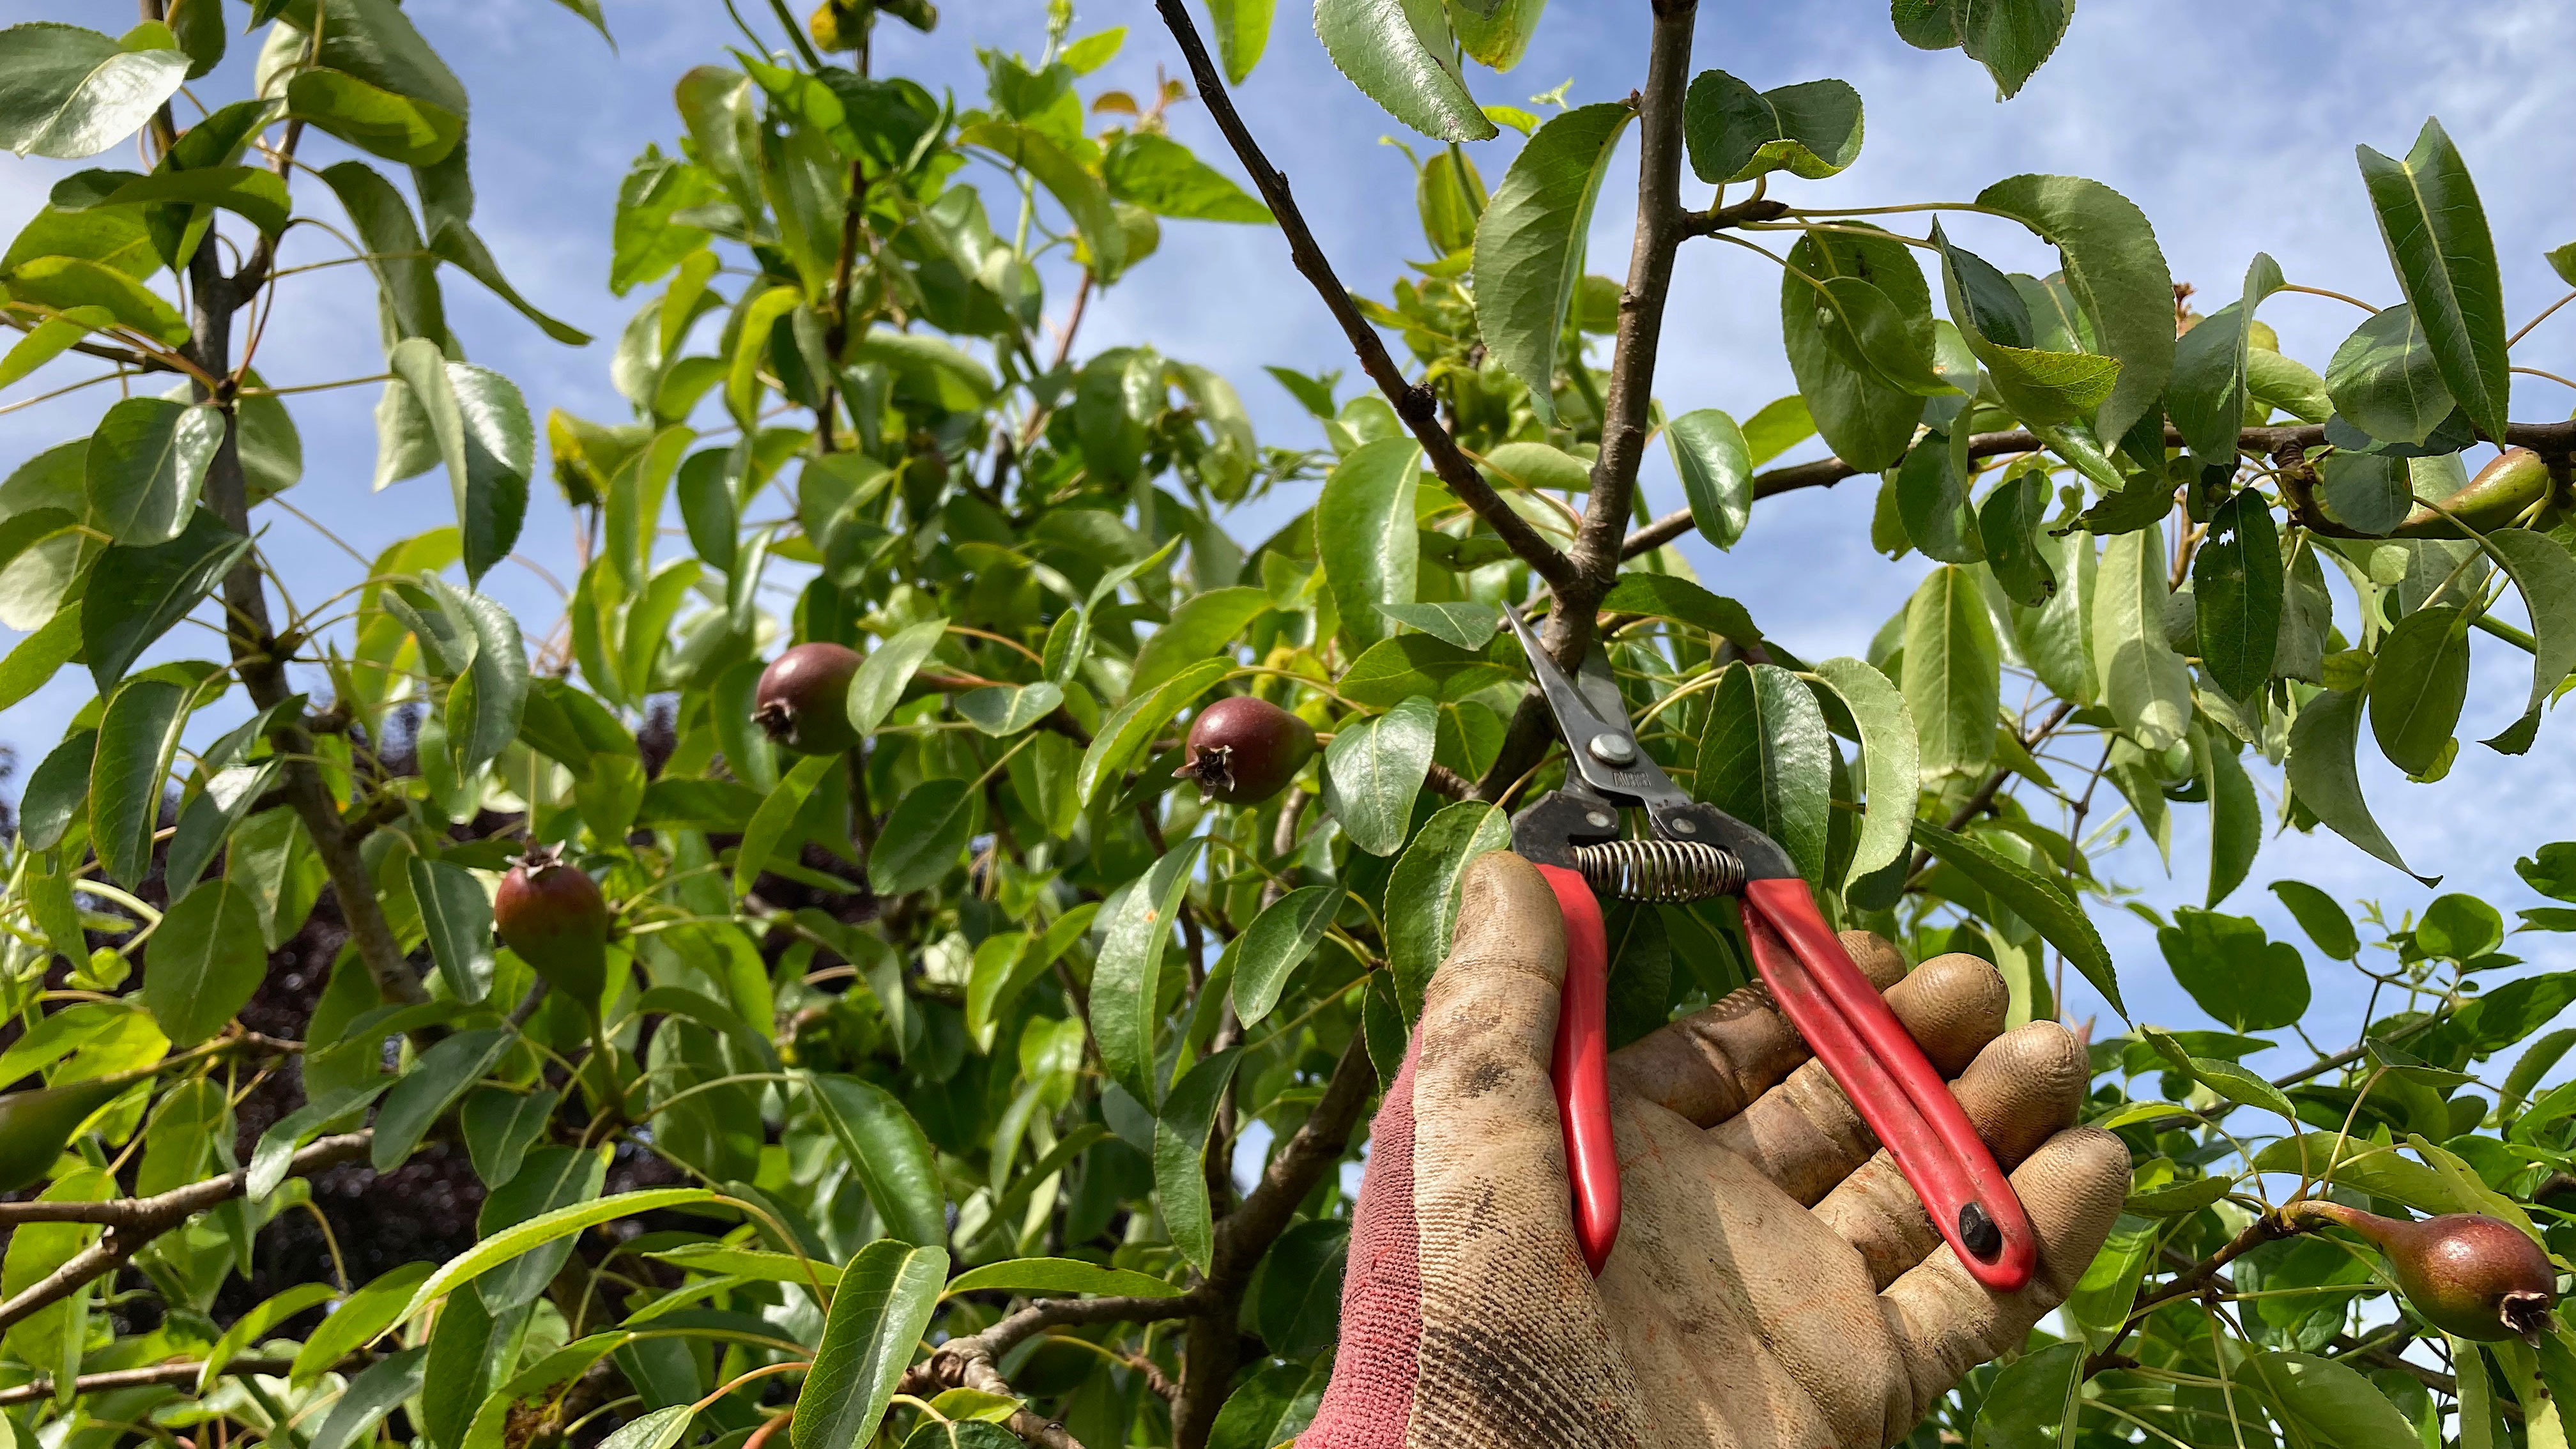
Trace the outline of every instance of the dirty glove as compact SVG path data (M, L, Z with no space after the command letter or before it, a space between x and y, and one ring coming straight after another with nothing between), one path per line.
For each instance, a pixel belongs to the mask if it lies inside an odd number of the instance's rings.
M1437 972L1410 1052L1377 1117L1351 1244L1340 1339L1330 1387L1299 1449L1585 1449L1601 1446L1876 1449L1902 1438L1969 1369L2023 1343L2032 1324L2064 1299L2113 1225L2130 1178L2126 1149L2108 1133L2072 1126L2089 1079L2084 1050L2062 1026L2042 1021L2005 1034L2006 989L1991 965L1967 955L1940 956L1909 975L1888 942L1857 932L1842 941L1953 1088L2024 1202L2039 1242L2039 1270L2024 1291L1998 1296L1965 1273L1892 1161L1758 985L1614 1053L1609 1088L1625 1206L1622 1233L1598 1281L1588 1274L1572 1231L1563 1138L1549 1072L1565 949L1557 902L1538 871L1516 856L1496 852L1470 868L1452 954Z

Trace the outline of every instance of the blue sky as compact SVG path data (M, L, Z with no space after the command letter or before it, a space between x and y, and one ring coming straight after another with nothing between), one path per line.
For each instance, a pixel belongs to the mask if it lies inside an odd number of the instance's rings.
M2402 153L2427 115L2439 115L2474 167L2500 250L2516 326L2563 291L2539 255L2576 234L2560 203L2576 163L2576 96L2553 72L2576 39L2576 7L2540 0L2420 5L2391 0L2088 0L2062 49L2014 102L1998 104L1983 71L1956 53L1917 53L1892 37L1883 0L1703 4L1695 66L1729 69L1761 88L1835 75L1859 87L1869 112L1861 160L1834 182L1775 185L1774 194L1871 204L1966 199L1997 178L2032 171L2084 174L2118 188L2152 217L2175 277L2226 294L2257 249L2274 254L2291 279L2387 303L2398 298L2353 162L2354 143ZM447 274L449 315L471 358L511 375L532 405L613 420L625 410L606 380L609 348L635 302L606 292L608 225L618 180L645 139L671 140L670 85L690 65L725 62L742 36L711 0L608 1L617 48L546 0L415 1L408 9L473 92L477 225L519 288L602 339L583 350L553 345L469 281ZM1234 378L1268 441L1315 445L1317 433L1259 365L1348 369L1344 345L1269 229L1172 223L1157 258L1091 308L1084 349L1139 339ZM1350 285L1381 296L1421 246L1405 158L1378 140L1399 129L1333 72L1295 0L1283 0L1268 58L1238 98ZM1733 554L1685 545L1703 577L1806 657L1859 652L1925 567L1870 554L1864 533L1873 481L1768 500ZM2411 860L2511 909L2538 901L2511 872L2513 858L2571 830L2576 778L2561 761L2568 724L2552 719L2532 756L2510 762L2469 743L2447 782L2419 787L2365 765L2373 805ZM1659 395L1671 411L1716 405L1744 415L1787 390L1771 264L1728 247L1686 248L1670 302ZM433 473L372 495L372 387L298 399L308 468L289 501L365 552L450 519L445 481ZM1558 0L1517 72L1474 77L1481 99L1517 104L1567 81L1575 103L1623 97L1643 74L1644 4ZM359 268L300 276L268 329L262 356L274 385L373 375L382 368L372 295ZM879 66L979 96L978 45L1034 51L1042 41L1042 0L953 0L933 37L885 26ZM2404 910L2430 894L2338 840L2274 836L2231 905L2300 940L2262 884L2289 875ZM1142 93L1180 61L1145 0L1084 3L1075 32L1128 26L1125 53L1094 81ZM2198 1013L2169 984L2149 931L2125 912L2097 911L2142 1019L2200 1025ZM279 518L265 543L307 604L359 578L354 560L293 519ZM86 429L107 396L101 388L0 415L0 468ZM2265 307L2287 350L2318 368L2358 317L2343 304L2291 294ZM2473 742L2510 720L2526 685L2519 656L2480 635L2479 678L2462 731ZM29 765L85 696L69 673L0 722ZM115 151L88 163L0 160L0 226L14 230L60 175L83 164L124 165ZM566 513L541 482L521 549L562 577L571 572ZM2309 950L2319 1039L2349 1030L2362 987ZM530 571L506 565L486 581L539 637L560 614L555 594ZM2197 879L2166 879L2150 848L2130 846L2110 863L2160 907L2199 902ZM2027 237L1969 217L1954 228L1966 243L2014 269L2047 271L2051 257ZM1615 177L1596 219L1595 254L1624 259L1630 182ZM2525 362L2563 372L2576 309L2536 332ZM2525 377L2514 416L2555 419L2576 399ZM20 0L12 16L98 24L98 4ZM1174 133L1233 171L1201 109L1180 108ZM234 57L201 92L217 102L241 92L251 46L237 38ZM2176 859L2198 857L2198 811L2177 811ZM1646 479L1659 510L1680 502L1659 452ZM1479 151L1487 180L1500 180L1514 137ZM212 636L183 629L165 649L202 656ZM308 240L287 261L325 261L336 249ZM1242 521L1257 538L1291 503ZM2523 938L2536 961L2559 956L2548 937ZM741 8L776 38L765 5Z

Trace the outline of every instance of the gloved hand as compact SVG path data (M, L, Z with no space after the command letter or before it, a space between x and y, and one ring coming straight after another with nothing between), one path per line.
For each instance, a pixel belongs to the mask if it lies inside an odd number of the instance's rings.
M1842 940L1955 1091L2025 1203L2041 1248L2036 1278L2016 1295L1991 1294L1962 1269L1899 1172L1761 988L1746 989L1613 1055L1612 1114L1624 1194L1624 1228L1599 1280L1588 1274L1572 1233L1562 1134L1549 1072L1564 952L1558 906L1535 868L1500 852L1470 868L1453 950L1436 975L1410 1052L1377 1117L1351 1245L1339 1347L1329 1390L1299 1449L1586 1449L1596 1446L1875 1449L1901 1439L1970 1368L2023 1343L2030 1326L2067 1296L2116 1219L2130 1178L2126 1149L2106 1132L2072 1126L2088 1081L2084 1051L2060 1025L2038 1022L2005 1035L2006 989L1991 965L1963 954L1938 957L1908 976L1893 946L1853 932Z

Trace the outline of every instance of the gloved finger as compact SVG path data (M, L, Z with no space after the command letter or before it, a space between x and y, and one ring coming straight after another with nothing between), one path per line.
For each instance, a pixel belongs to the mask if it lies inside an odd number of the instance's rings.
M1946 1244L1879 1294L1881 1309L1911 1383L1917 1419L1972 1368L2022 1344L2032 1325L2064 1301L2104 1242L2119 1213L2131 1178L2128 1151L2118 1139L2093 1127L2075 1127L2054 1135L2011 1174L2012 1185L2030 1216L2039 1243L2038 1266L2031 1282L2015 1294L1995 1294L1973 1280Z
M1478 1265L1473 1272L1500 1271L1496 1255L1569 1255L1576 1274L1585 1272L1573 1248L1563 1134L1550 1073L1565 953L1563 924L1555 896L1536 868L1515 855L1498 851L1478 859L1467 872L1452 950L1430 983L1415 1046L1413 1093L1414 1199L1423 1234L1425 1274L1435 1261ZM1433 1251L1434 1232L1455 1232L1477 1240Z
M2075 1122L2090 1080L2083 1046L2058 1022L2033 1022L1988 1044L1951 1087L1981 1137L2007 1170L2019 1165L2047 1139ZM1882 1289L1923 1260L1943 1242L1916 1193L1883 1148L1857 1167L1815 1206L1814 1213L1858 1250L1872 1272L1873 1286Z
M1734 1116L1808 1058L1807 1047L1779 1011L1768 989L1758 983L1738 990L1692 1016L1658 1029L1612 1055L1611 1072L1628 1094L1650 1100L1704 1127ZM1865 975L1883 992L1907 976L1903 957L1892 944L1871 933L1854 931L1841 933L1842 944Z
M1717 1124L1710 1133L1719 1144L1745 1158L1801 1203L1815 1204L1880 1147L1877 1140L1822 1062L1808 1061L1734 1117ZM1891 1009L1944 1077L1959 1073L2001 1032L2009 1010L2008 992L1994 966L1974 956L1951 954L1933 959L1885 993Z

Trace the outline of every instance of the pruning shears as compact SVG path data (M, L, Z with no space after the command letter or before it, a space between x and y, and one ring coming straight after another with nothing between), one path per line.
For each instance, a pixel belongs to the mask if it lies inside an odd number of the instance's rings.
M1842 946L1787 851L1765 833L1680 791L1640 746L1604 654L1596 644L1570 681L1515 609L1504 608L1569 752L1565 784L1521 810L1513 819L1514 849L1541 870L1557 897L1565 928L1567 958L1552 1072L1566 1143L1576 1238L1597 1276L1619 1234L1622 1191L1609 1117L1606 1022L1607 944L1599 898L1676 903L1725 895L1738 897L1755 967L1780 1008L1891 1155L1968 1271L1991 1291L2015 1292L2029 1282L2036 1262L2035 1239L2025 1212L2002 1170L1937 1071ZM1649 835L1624 838L1621 811L1643 810Z

